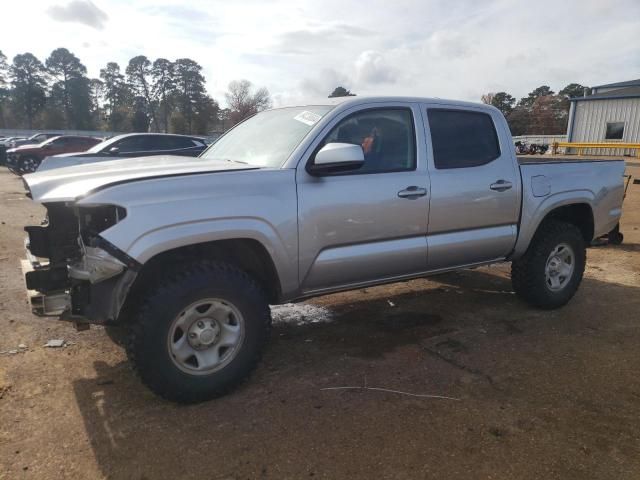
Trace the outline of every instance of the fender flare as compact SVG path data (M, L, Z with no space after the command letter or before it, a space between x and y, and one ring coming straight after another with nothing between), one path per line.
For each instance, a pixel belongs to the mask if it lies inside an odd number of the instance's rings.
M524 254L540 225L549 214L555 210L562 207L572 205L584 204L588 205L593 216L595 196L593 192L589 190L575 190L556 193L548 196L535 206L535 209L528 211L526 205L531 203L535 197L523 200L525 206L523 209L520 221L520 228L517 240L512 254L509 259L514 259Z
M246 239L255 240L263 246L273 262L283 292L297 288L297 258L293 260L288 252L284 241L273 227L260 218L248 217L238 218L229 218L209 219L196 222L190 222L171 225L146 232L134 240L124 251L131 257L143 265L157 255L167 251L187 246L223 240ZM108 241L108 231L103 234Z

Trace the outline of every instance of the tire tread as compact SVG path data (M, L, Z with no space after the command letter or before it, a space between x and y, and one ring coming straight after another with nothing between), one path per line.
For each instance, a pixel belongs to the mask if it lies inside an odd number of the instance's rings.
M152 314L155 307L179 288L183 288L188 283L199 285L204 281L218 280L227 283L244 283L243 295L252 300L256 304L261 306L261 318L260 325L263 330L261 334L265 339L269 336L271 325L271 317L266 294L260 286L250 275L233 265L222 261L201 261L188 265L179 271L170 273L167 277L158 281L137 304L133 307L125 349L132 368L143 384L162 398L180 403L194 403L222 396L236 387L247 379L260 361L262 354L262 347L254 352L249 366L234 381L218 387L208 388L206 392L177 391L172 388L150 369L140 358L140 341L150 329L154 328L154 318Z
M585 242L579 229L573 224L557 220L551 219L544 222L535 234L527 251L522 257L512 262L511 271L512 283L515 293L529 304L542 309L551 309L558 308L564 305L572 298L580 284L583 276L586 260ZM540 276L540 266L545 265L549 254L549 249L558 243L558 238L567 238L572 242L576 257L576 264L574 274L578 277L571 280L572 283L559 293L551 292L544 283L544 275Z

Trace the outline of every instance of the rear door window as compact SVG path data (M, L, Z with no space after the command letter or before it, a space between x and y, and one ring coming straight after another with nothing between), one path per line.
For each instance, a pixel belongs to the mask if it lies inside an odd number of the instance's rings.
M440 169L465 168L487 164L500 156L500 149L496 130L491 116L485 113L460 110L434 109L428 109L427 113L431 135L435 168Z

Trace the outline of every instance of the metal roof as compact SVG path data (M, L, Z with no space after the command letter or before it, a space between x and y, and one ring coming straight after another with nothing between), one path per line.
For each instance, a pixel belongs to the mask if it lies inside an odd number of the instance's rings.
M633 80L627 81L614 83L595 86L591 88L604 88L625 87L640 86L640 79L635 79L637 80Z
M634 98L640 98L640 83L638 83L638 86L627 88L623 88L611 91L600 93L595 94L584 97L575 97L568 99L572 102L579 101L586 101L611 99Z

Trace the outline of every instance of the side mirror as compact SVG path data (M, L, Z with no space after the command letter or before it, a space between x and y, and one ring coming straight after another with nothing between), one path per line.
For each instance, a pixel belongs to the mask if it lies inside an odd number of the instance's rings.
M363 148L359 145L343 143L329 143L315 154L314 162L307 167L308 174L316 176L329 175L358 169L365 163Z
M120 149L117 147L113 147L109 149L108 153L111 155L118 155L120 153Z

